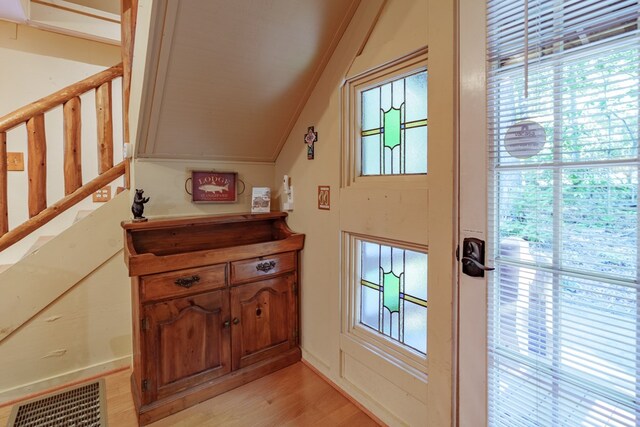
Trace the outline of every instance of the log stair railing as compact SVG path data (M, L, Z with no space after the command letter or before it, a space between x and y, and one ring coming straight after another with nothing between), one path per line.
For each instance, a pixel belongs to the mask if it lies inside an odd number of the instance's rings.
M12 245L93 193L124 174L128 163L127 159L114 166L113 147L112 80L123 76L123 67L121 63L65 88L19 109L0 118L0 251ZM21 124L26 124L27 134L28 211L30 219L10 230L8 219L7 132ZM47 205L46 158L45 113L59 106L63 107L64 151L64 179L65 197L51 205ZM80 96L95 89L95 96L97 123L98 165L99 176L87 183L82 184L81 145L81 103Z

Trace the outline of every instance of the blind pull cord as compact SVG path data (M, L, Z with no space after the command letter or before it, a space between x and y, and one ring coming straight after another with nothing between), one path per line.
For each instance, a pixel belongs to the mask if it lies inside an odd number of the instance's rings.
M528 61L529 57L529 38L528 34L529 30L529 0L524 0L524 96L526 100L528 97L529 69L529 65Z

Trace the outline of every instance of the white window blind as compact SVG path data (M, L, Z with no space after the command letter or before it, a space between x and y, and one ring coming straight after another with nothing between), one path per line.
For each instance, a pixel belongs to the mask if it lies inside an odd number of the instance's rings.
M490 141L489 202L490 255L497 269L490 279L489 302L489 424L493 426L640 426L640 305L638 233L638 205L640 109L640 0L488 0L488 125Z

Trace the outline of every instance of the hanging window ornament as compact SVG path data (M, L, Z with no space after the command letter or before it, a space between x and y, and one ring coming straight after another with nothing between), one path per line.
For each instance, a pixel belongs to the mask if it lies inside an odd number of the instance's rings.
M526 120L517 123L509 127L504 138L504 146L507 152L513 157L520 159L526 159L537 155L543 148L545 144L546 136L544 128L538 123L530 120Z

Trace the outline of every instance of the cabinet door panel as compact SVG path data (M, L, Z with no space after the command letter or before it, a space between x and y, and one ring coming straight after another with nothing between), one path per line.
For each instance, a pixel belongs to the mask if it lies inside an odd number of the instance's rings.
M238 369L260 361L287 350L295 346L294 331L296 320L295 300L292 293L294 279L294 275L289 275L248 284L231 289L231 314L233 319L232 332L232 349L233 369Z
M153 400L175 393L200 383L221 376L231 371L229 350L230 346L230 337L229 328L223 325L229 318L228 291L222 290L145 306L145 311L149 324L149 329L146 334L146 341L148 348L147 378L150 380L149 397Z

